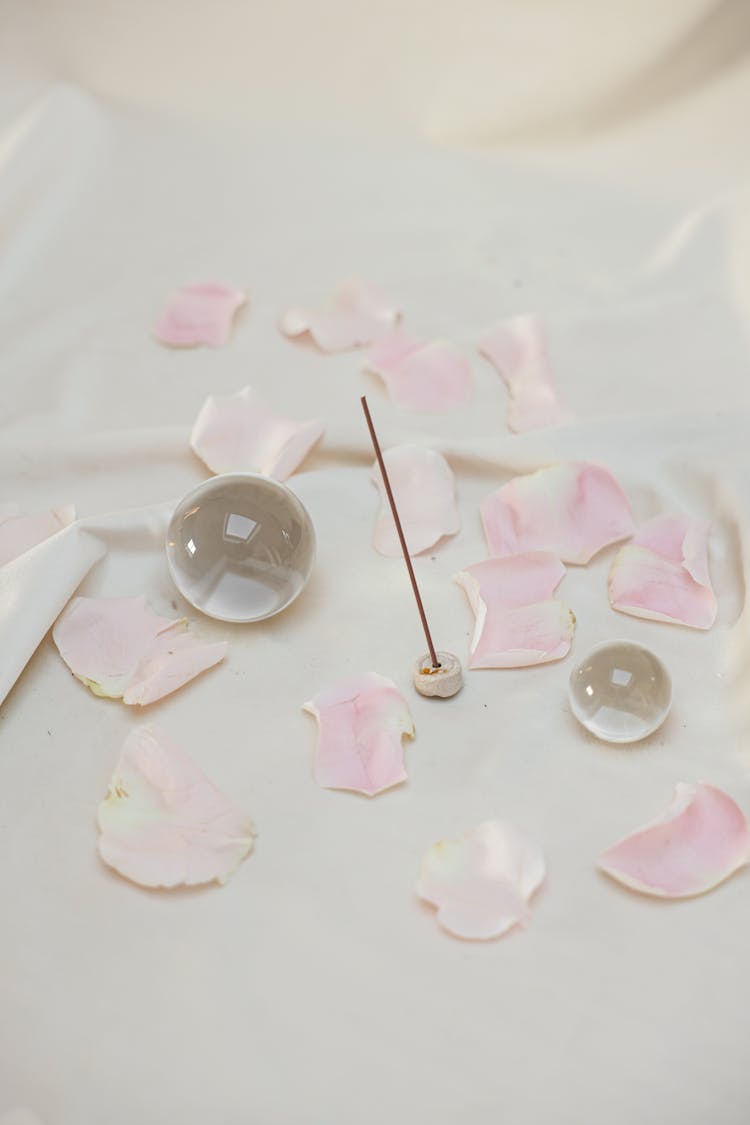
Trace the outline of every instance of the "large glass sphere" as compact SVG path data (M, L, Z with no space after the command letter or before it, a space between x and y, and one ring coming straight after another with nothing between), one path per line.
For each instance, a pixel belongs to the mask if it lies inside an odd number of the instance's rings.
M664 722L670 709L672 696L671 679L663 663L645 647L631 641L612 641L596 645L572 671L569 683L569 701L574 715L585 728L600 739L615 743L635 742L650 735Z
M310 574L315 555L315 534L309 515L297 497L283 484L259 475L238 473L215 476L189 493L176 507L168 527L166 549L172 578L181 594L196 608L213 618L234 622L252 622L266 619L286 608L301 592Z

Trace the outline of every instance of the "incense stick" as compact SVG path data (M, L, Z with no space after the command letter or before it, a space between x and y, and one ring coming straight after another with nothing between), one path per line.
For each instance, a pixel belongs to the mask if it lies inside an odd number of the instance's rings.
M424 608L411 561L403 530L380 447L365 396L361 396L361 403L380 470L404 558L407 568L428 647L433 669L441 668L431 636Z

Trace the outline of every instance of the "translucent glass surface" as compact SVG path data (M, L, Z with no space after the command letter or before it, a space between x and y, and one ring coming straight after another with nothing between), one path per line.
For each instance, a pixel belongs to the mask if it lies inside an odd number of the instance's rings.
M617 743L635 742L654 732L665 721L671 705L672 692L670 676L663 664L652 652L640 645L627 641L612 641L598 645L573 669L569 684L569 698L573 713L584 727L600 739Z
M186 496L175 509L167 534L167 555L173 579L181 594L196 608L214 618L235 622L251 622L266 619L287 607L302 590L311 572L315 551L315 533L306 509L290 490L278 482L252 474L230 474L213 477Z

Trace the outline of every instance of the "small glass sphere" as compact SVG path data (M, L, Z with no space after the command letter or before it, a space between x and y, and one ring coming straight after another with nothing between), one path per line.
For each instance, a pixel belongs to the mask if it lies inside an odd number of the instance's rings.
M574 715L583 726L598 738L613 743L627 743L641 740L659 728L669 713L672 697L671 679L663 663L645 647L631 641L612 641L596 645L573 670L569 682L569 701Z
M315 552L315 533L310 517L299 499L284 485L261 475L236 473L216 476L197 487L176 506L167 531L166 549L171 575L179 591L195 608L221 621L252 622L266 619L286 608L301 592L312 570Z

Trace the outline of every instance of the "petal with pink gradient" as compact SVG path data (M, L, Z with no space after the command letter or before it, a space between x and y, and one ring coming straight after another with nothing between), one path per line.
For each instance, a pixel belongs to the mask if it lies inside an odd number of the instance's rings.
M610 604L617 610L638 617L685 625L705 630L712 626L716 617L717 605L708 570L708 523L685 514L665 514L651 519L638 530L632 540L619 551L612 564L608 582Z
M473 395L473 378L470 363L452 343L442 340L423 342L399 332L383 338L371 348L365 362L364 369L383 378L390 399L395 405L408 409L429 412L444 412L463 405Z
M506 556L528 551L551 551L566 563L585 564L604 547L630 536L634 530L633 516L625 493L610 471L599 465L579 461L551 465L532 473L515 477L485 499L479 508L490 553L494 556Z
M58 532L75 521L75 507L71 505L32 514L22 514L17 504L0 504L0 567Z
M143 596L130 598L75 598L59 617L53 629L53 638L63 659L75 676L100 697L122 699L127 704L147 705L170 694L225 658L227 642L205 644L188 635L186 619L169 620L154 613Z
M275 414L251 387L247 386L232 396L208 396L194 424L190 440L191 448L213 473L243 472L257 473L283 481L292 475L324 433L323 423L317 420L297 421Z
M163 344L174 347L190 347L200 345L219 347L229 342L234 314L248 300L245 293L219 283L200 283L187 285L178 290L169 300L154 328L154 335Z
M216 881L223 885L252 850L256 833L252 821L210 781L183 750L154 728L138 727L127 736L107 796L98 809L99 851L104 862L134 883L149 887L192 886Z
M413 445L403 444L384 451L383 456L410 555L417 555L431 547L443 537L456 534L460 529L460 520L456 504L455 478L445 458L438 452ZM401 548L377 461L371 471L371 479L378 489L382 501L376 523L373 541L374 547L380 554L390 557L401 556Z
M509 401L506 420L509 429L518 433L536 429L564 425L571 421L574 415L560 397L549 361L546 338L536 318L529 316L520 316L498 323L479 340L479 350L493 365L503 377L509 392Z
M403 758L402 737L414 737L414 724L407 704L391 680L375 673L365 673L338 682L304 705L304 709L315 717L318 723L318 737L314 770L317 783L326 788L353 790L372 796L407 779Z
M293 307L286 310L280 319L279 326L283 334L289 337L310 337L324 352L338 352L366 346L393 329L401 313L375 286L359 278L350 278L337 286L326 305L319 309Z
M429 848L423 859L416 886L417 896L436 907L438 923L453 936L471 940L486 940L499 937L516 925L525 925L529 917L529 901L545 877L544 856L539 846L512 826L500 820L494 819L482 823L456 839L441 841Z
M571 611L552 595L565 573L565 568L556 556L547 552L531 552L504 558L493 558L468 567L454 576L454 581L464 589L475 617L475 628L471 644L469 668L506 668L523 667L562 659L570 649L576 620Z
M599 868L631 889L663 898L679 898L702 894L712 889L750 861L750 827L743 812L728 794L704 782L693 785L681 783L676 786L672 804L662 815L605 851L598 861Z

